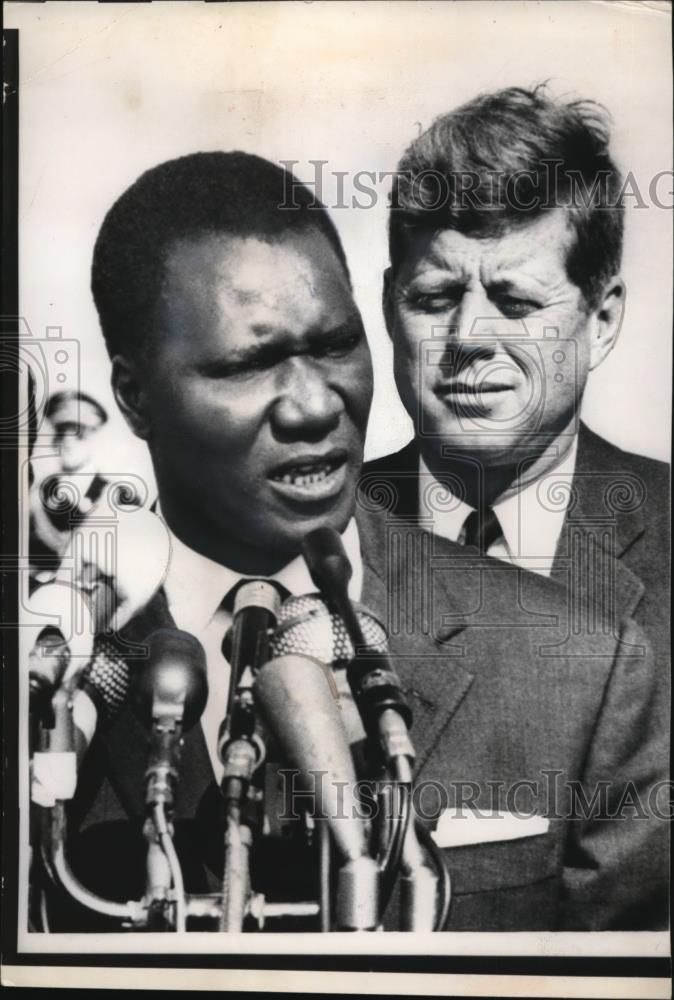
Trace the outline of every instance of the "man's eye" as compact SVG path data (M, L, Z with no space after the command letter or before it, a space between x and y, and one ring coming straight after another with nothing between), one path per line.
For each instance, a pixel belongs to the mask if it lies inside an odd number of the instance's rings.
M527 316L538 310L541 307L537 303L531 300L518 298L510 296L496 298L496 303L501 313L508 318L519 318Z
M363 335L362 331L358 331L334 340L329 343L322 345L318 345L312 350L312 354L316 357L340 358L347 355L357 348L363 339Z
M278 359L267 359L262 358L239 363L216 365L205 370L205 374L210 378L215 379L235 379L240 380L251 377L257 373L268 369L272 367L276 364Z
M444 290L435 292L413 292L408 295L407 300L409 305L418 311L432 313L443 312L456 306L460 300L461 296L461 292L454 290Z

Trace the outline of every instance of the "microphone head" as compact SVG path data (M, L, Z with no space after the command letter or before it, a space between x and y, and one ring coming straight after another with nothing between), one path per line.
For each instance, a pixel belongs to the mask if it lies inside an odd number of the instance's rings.
M79 686L94 704L97 712L108 722L122 709L127 699L130 685L130 667L120 650L110 641L98 635L94 642L94 649L91 662L82 673Z
M29 682L31 713L35 708L45 719L45 713L49 711L52 696L59 685L67 669L70 657L69 650L58 627L48 626L43 629L35 646L29 655Z
M266 659L269 641L268 632L275 624L281 605L281 595L276 585L267 580L251 580L242 584L235 593L233 612L233 623L227 631L222 644L222 653L230 664L236 654L234 649L235 633L237 633L238 652L250 660L249 665L254 669ZM242 633L238 631L238 618L242 612L252 612L251 627Z
M234 601L233 616L236 617L239 612L252 607L263 609L276 618L281 607L281 596L279 590L272 582L263 579L246 581L237 590Z
M337 667L345 666L353 660L356 652L344 622L340 615L330 610L319 595L310 594L298 597L294 596L287 599L281 609L271 647L272 655L300 654ZM366 644L365 650L357 650L359 654L387 652L387 635L381 623L364 609L356 605L356 612Z
M337 693L331 671L323 664L306 656L286 655L269 660L256 674L253 691L256 702L266 723L287 761L300 771L300 784L313 792L316 812L328 821L339 850L345 859L357 859L366 853L365 827L357 811L356 777L347 737L340 713Z
M199 719L205 707L208 693L206 659L202 644L189 633L175 629L158 629L151 634L147 641L149 648L148 658L132 674L132 702L141 721L149 728L153 719L164 713L181 714L183 730L187 730Z
M303 541L303 555L313 581L320 592L329 600L338 603L347 596L348 584L352 574L352 568L339 533L333 528L325 526L318 528L306 535Z

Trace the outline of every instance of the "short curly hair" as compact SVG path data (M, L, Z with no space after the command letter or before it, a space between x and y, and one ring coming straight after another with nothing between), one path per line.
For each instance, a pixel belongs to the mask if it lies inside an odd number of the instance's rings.
M328 239L349 279L347 263L339 236L323 204L290 171L261 157L238 151L198 152L165 162L145 172L119 198L105 216L94 248L91 287L109 356L142 354L154 329L155 308L159 297L168 253L178 240L216 233L238 236L258 236L273 241L292 233L320 232ZM293 195L288 208L288 191Z
M405 255L407 236L416 231L450 228L475 237L496 236L533 220L546 209L566 208L576 237L567 257L567 275L582 291L587 304L593 309L599 303L605 282L620 269L624 222L621 175L609 152L610 118L606 109L592 101L563 102L551 98L544 83L532 89L513 87L485 94L434 120L430 127L410 144L400 161L393 186L389 224L389 251L394 274Z

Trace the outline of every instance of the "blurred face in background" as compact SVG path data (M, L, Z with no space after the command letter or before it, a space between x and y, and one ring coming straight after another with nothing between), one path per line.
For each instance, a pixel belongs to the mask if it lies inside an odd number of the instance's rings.
M100 411L86 400L72 398L59 405L49 418L53 429L53 443L58 450L61 469L65 473L101 471L95 467L95 446L97 433L104 424Z

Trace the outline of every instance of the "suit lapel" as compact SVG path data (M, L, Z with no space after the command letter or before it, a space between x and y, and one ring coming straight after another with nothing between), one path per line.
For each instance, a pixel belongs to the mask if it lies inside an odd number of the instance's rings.
M615 557L620 558L645 531L644 513L645 487L636 474L625 471L620 450L610 445L581 424L576 467L577 481L574 485L575 498L574 512L579 512L588 519L592 518L613 524L615 531Z
M581 424L571 500L555 555L552 577L565 585L582 586L613 621L634 614L645 591L644 583L621 558L646 529L643 514L644 487L637 477L621 468L620 453Z
M458 663L461 647L451 647L451 639L465 629L465 612L449 585L450 574L446 571L433 572L434 562L441 564L448 552L455 557L457 547L434 537L416 527L410 519L402 519L382 513L361 510L357 514L363 561L363 605L381 620L388 632L390 654L413 713L412 737L416 752L416 771L418 775L444 730L473 682L474 675ZM446 616L453 624L442 624Z

